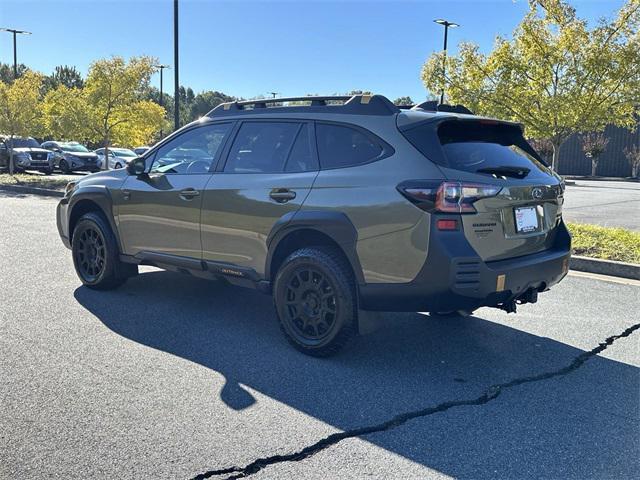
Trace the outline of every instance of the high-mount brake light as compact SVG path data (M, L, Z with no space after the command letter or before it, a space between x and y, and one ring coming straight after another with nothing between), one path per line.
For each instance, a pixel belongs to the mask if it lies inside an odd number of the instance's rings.
M417 180L404 182L398 186L398 190L407 198L423 210L431 212L454 213L458 214L465 213L476 213L473 203L483 198L493 197L500 192L501 187L487 184L462 182L438 182Z

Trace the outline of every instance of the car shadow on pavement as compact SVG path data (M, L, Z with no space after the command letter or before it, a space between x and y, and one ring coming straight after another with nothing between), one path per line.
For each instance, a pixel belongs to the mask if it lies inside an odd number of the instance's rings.
M476 398L491 385L559 369L571 363L583 351L563 343L475 317L440 320L417 314L385 314L385 325L376 332L355 339L341 354L328 359L309 358L290 348L279 330L271 298L258 292L168 272L153 271L131 279L124 287L112 292L96 292L81 286L75 292L75 299L115 333L136 342L200 364L225 376L226 384L220 392L212 391L212 400L239 411L257 401L243 385L342 430L383 423L398 414L437 405L443 402ZM638 424L640 378L636 367L597 356L567 376L531 383L504 392L498 399L481 406L464 406L414 420L398 428L364 437L368 442L451 476L466 478L556 478L633 477L637 472L639 443ZM291 444L291 453L307 446Z

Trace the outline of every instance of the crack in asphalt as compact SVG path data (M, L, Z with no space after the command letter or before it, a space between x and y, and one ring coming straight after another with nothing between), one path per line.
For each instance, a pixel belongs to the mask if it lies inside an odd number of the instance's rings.
M227 480L243 478L254 474L268 466L279 463L300 461L312 456L346 439L390 430L398 427L413 419L420 418L446 411L455 407L468 406L480 406L496 399L504 390L525 384L536 382L566 375L580 368L586 361L604 351L618 339L627 337L640 328L640 322L628 328L621 333L607 338L590 351L586 351L577 356L570 364L562 368L532 376L521 377L502 383L490 386L477 398L465 400L455 400L441 403L435 406L430 407L397 415L385 422L370 426L366 426L332 434L298 451L292 453L261 458L257 459L243 467L233 466L216 470L210 470L195 476L190 480L202 480L216 476L228 475Z

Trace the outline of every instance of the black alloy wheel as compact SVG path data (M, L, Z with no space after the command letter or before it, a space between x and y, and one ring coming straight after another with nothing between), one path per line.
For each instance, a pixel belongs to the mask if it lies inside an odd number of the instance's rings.
M106 256L105 241L101 232L96 228L89 227L84 229L78 233L78 247L75 252L76 258L76 263L83 278L90 282L94 282L104 270L106 262Z
M104 290L118 287L131 277L138 273L138 265L121 262L119 255L118 242L108 222L101 212L90 212L83 215L79 220L72 233L72 249L73 261L77 274L84 285L93 289Z
M278 270L274 283L274 301L281 328L290 344L303 353L314 356L323 357L333 355L342 348L357 331L357 301L355 280L350 265L342 253L336 248L323 246L300 249L289 255Z
M287 320L295 329L298 334L306 339L313 340L319 340L326 336L333 326L336 318L336 295L330 283L323 273L311 267L298 268L290 278L286 288L285 300Z

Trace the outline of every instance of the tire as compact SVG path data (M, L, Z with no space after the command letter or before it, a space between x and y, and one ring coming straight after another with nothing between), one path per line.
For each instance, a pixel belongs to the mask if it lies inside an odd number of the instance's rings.
M48 176L49 174L50 176L53 172L53 170L51 169L45 169L47 170L43 170L43 173Z
M284 261L277 273L274 285L274 303L282 331L291 345L304 354L319 357L326 357L337 353L357 332L357 301L355 280L349 264L337 249L330 247L311 247L295 251Z
M137 274L137 265L127 264L120 261L117 241L106 219L101 213L89 212L80 218L72 234L72 253L74 265L79 278L85 286L98 290L106 290L116 288L124 283L128 278Z
M71 173L70 167L69 166L66 160L61 160L59 164L60 169L64 174L68 174Z

